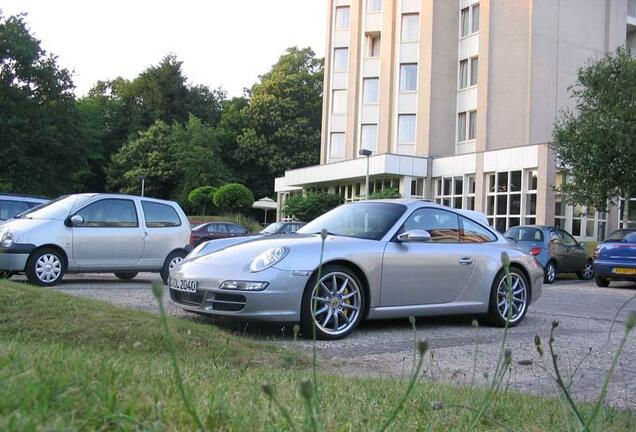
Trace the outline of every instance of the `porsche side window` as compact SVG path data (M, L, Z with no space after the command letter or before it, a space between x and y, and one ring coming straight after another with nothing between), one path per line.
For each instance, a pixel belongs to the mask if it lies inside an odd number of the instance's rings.
M431 236L431 241L441 243L459 243L459 223L458 216L454 213L439 209L431 208L425 208L414 211L412 215L408 218L404 224L403 230L407 231L414 230L421 230L428 231Z

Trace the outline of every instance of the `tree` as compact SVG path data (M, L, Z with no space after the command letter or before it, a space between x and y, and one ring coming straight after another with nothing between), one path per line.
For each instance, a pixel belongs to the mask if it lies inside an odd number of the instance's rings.
M80 190L88 172L85 144L73 92L74 86L69 71L58 66L56 57L42 49L39 41L30 32L25 22L25 15L5 17L0 13L0 159L4 168L0 172L0 188L20 192L53 196Z
M273 192L273 178L283 175L285 170L317 164L319 160L322 107L323 61L316 58L314 52L308 48L302 49L290 48L280 58L270 71L260 77L260 81L251 88L249 104L239 111L245 123L236 139L235 159L241 161L240 169L236 174L260 196L268 196Z
M288 198L286 202L284 213L289 216L293 216L299 220L306 222L310 221L332 209L342 204L343 200L339 195L324 193L309 193L305 195L295 195Z
M569 170L571 181L562 185L561 190L567 202L593 207L601 211L607 211L607 204L620 196L627 197L636 190L636 60L626 48L619 48L615 53L610 54L579 69L575 85L570 88L570 92L575 101L575 110L564 110L557 121L553 135L554 141L552 146L559 164Z
M231 213L242 213L250 209L254 202L254 195L248 188L240 184L232 183L221 187L214 193L214 203L220 210Z
M214 206L214 195L217 189L217 188L210 186L203 186L192 190L188 195L188 202L193 206L199 211L201 215L207 215L207 210Z
M368 198L369 199L392 199L401 198L402 196L397 188L385 188L377 192L371 193Z

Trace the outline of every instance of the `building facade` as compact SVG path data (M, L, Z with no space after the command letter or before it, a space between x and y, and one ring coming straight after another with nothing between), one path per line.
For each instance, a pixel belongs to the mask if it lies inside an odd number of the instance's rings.
M328 0L328 16L320 165L288 171L274 183L281 211L289 194L322 191L340 194L347 201L365 197L365 177L368 168L371 194L387 187L397 188L403 196L425 198L452 207L482 211L499 232L520 224L557 224L581 239L600 239L619 226L620 209L611 208L609 214L565 204L554 188L567 179L556 167L549 145L555 120L560 110L573 105L567 90L575 81L577 70L589 60L600 57L622 45L636 48L636 0ZM359 156L360 149L372 150L369 157ZM636 201L629 208L636 214Z

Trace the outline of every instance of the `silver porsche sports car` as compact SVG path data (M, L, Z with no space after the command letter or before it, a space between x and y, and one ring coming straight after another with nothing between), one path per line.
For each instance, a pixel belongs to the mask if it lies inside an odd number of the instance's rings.
M483 314L491 324L503 326L508 316L512 326L523 320L528 308L542 293L543 270L534 257L520 250L486 226L477 213L455 210L424 201L402 199L393 200L361 201L340 206L309 223L294 234L214 240L196 247L170 275L169 284L171 300L185 309L199 313L282 322L300 322L304 333L310 335L315 322L318 338L335 339L344 337L356 328L362 319L377 319L454 314ZM507 252L511 262L512 298L508 297L501 261L502 252ZM326 232L324 247L321 233Z

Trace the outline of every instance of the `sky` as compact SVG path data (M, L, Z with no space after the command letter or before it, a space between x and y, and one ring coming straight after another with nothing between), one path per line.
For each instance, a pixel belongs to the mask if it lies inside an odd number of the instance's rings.
M326 0L112 0L0 0L0 8L5 16L25 12L31 32L42 42L43 48L57 56L59 65L72 71L77 96L85 95L96 81L112 79L119 76L132 79L149 66L158 63L166 54L173 53L183 62L183 70L191 84L203 84L212 88L223 87L230 97L243 95L243 87L249 87L276 62L285 49L291 46L311 47L319 57L324 56L327 7Z

